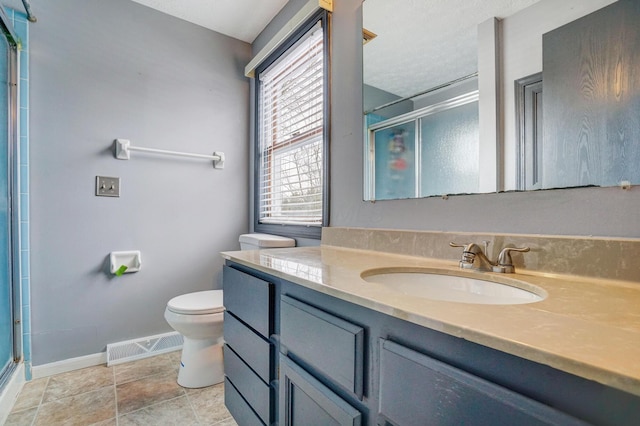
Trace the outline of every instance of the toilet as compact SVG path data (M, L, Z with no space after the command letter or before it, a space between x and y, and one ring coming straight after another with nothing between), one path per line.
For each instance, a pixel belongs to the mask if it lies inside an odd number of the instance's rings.
M183 335L183 344L181 360L177 383L186 388L197 388L209 386L222 382L224 377L222 351L223 339L223 321L224 311L222 290L210 290L190 293L172 298L167 304L164 315L166 320L172 328Z
M295 239L275 235L258 233L252 233L240 235L239 240L241 250L251 250L275 248L295 247Z
M172 298L167 304L164 316L169 325L183 336L183 345L180 368L178 376L178 384L186 388L199 388L213 385L224 381L223 358L223 323L224 311L222 290L210 290L184 294ZM295 240L288 238L266 234L242 234L239 238L241 250L249 250L295 246Z

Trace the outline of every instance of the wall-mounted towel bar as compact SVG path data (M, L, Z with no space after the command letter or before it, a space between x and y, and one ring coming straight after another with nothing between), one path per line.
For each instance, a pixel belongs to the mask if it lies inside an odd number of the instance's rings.
M31 22L37 22L37 20L35 16L33 14L31 10L30 0L22 0L23 5L26 13L27 15L27 19Z
M130 141L123 139L115 139L115 157L118 159L126 160L130 159L130 151L137 151L154 153L168 155L187 157L208 159L213 161L213 167L217 169L224 169L225 156L223 152L214 152L213 155L196 154L165 150L131 146Z

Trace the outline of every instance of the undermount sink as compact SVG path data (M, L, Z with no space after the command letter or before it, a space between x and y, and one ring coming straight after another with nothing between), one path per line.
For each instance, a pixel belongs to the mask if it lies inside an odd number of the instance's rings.
M497 282L465 276L440 273L436 271L414 268L387 268L364 271L361 275L366 282L377 284L406 295L435 300L474 304L491 304L504 305L534 303L542 300L547 296L545 291L530 284L510 278L500 278L504 283Z

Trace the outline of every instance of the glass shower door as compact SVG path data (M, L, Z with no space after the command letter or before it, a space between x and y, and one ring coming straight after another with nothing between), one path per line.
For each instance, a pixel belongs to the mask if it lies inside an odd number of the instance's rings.
M11 261L12 257L11 233L12 219L11 188L13 184L12 175L13 171L9 161L11 157L13 133L15 129L15 113L16 109L12 104L15 100L15 72L12 68L15 64L15 52L5 37L0 37L0 159L0 369L0 386L15 364L15 349L16 341L14 331L14 305L17 295L13 294Z

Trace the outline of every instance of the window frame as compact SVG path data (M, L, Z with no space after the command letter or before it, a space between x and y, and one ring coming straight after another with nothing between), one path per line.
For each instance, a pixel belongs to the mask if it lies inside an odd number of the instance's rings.
M253 173L253 224L254 232L260 232L285 236L294 238L298 237L303 238L320 239L322 228L329 225L330 151L330 54L330 13L322 8L312 16L302 25L280 46L255 69L253 105L255 119L253 129L254 142L253 147L254 168ZM323 85L322 162L322 222L320 226L270 223L260 223L260 207L261 185L260 181L262 174L260 156L261 152L260 143L261 124L260 119L260 74L267 69L293 46L309 31L315 26L320 21L323 32Z

